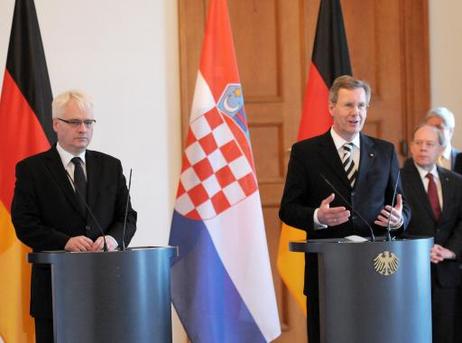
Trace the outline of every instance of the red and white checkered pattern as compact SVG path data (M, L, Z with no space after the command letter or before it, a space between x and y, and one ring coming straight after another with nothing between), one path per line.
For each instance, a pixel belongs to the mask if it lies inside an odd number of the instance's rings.
M239 202L257 190L257 184L253 170L232 132L216 108L214 108L190 123L190 130L183 158L183 165L179 185L175 209L181 214L192 219L201 220L212 218Z

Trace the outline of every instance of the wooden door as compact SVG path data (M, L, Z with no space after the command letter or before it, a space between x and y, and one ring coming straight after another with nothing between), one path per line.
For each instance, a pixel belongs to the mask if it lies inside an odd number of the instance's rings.
M236 51L248 118L262 201L274 280L283 332L277 342L306 342L306 321L301 311L287 292L276 271L277 250L281 225L278 215L279 204L285 177L289 149L296 139L304 90L314 37L320 0L228 0ZM429 87L427 2L420 0L343 0L342 5L354 76L369 81L373 90L373 96L365 130L369 134L392 141L400 152L413 127L429 106ZM186 134L204 29L207 5L207 0L179 0L180 30L180 55L183 138Z

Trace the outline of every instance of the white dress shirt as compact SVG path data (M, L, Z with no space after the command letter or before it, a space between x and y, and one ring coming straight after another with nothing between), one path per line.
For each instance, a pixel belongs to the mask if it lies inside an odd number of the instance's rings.
M75 166L73 162L71 162L72 158L77 157L79 157L82 161L82 165L85 177L87 177L86 167L85 152L85 151L78 155L74 155L68 152L62 148L58 142L56 146L59 155L61 159L63 165L68 174L68 177L72 180L71 184L74 189L74 187L73 182Z
M450 143L448 143L445 148L443 152L439 157L437 163L440 166L446 169L451 170L452 162L452 147Z

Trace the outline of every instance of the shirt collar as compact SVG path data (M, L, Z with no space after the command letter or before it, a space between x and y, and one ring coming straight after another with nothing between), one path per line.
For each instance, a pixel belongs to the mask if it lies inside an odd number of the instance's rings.
M441 155L447 160L451 160L451 155L452 147L450 143L448 143L445 148L442 154Z
M351 143L348 141L347 141L338 134L337 134L333 128L331 126L330 133L333 139L336 149L338 150L346 143ZM350 142L358 149L360 149L360 135L358 134L353 138L354 139Z
M80 157L84 164L86 163L85 156L85 151L78 155L74 155L66 151L59 143L56 144L56 148L63 164L66 169L67 167L71 161L72 158L76 157Z
M434 178L439 179L439 176L436 164L434 164L432 169L429 171L426 170L418 165L414 162L414 164L416 167L418 171L421 178L421 179L425 179L425 178L428 173L432 174Z

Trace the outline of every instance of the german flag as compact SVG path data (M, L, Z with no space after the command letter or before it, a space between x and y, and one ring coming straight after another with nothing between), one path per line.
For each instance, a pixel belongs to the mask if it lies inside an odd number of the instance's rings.
M0 273L3 277L0 283L0 336L6 343L34 342L33 321L29 315L30 283L30 267L25 259L29 249L17 240L11 220L10 210L15 181L15 164L26 157L48 149L56 140L55 134L52 128L51 109L52 95L41 36L35 8L33 0L16 0L0 102L0 121L2 129L0 137Z
M322 134L328 130L332 124L332 120L328 110L328 94L331 86L336 77L347 74L351 76L351 68L340 0L321 0L311 63L308 75L308 79L304 97L304 101L298 135L298 141ZM279 246L277 265L281 277L291 293L306 315L306 299L303 293L304 277L304 258L303 254L288 252L288 246L290 241L301 241L306 239L306 232L287 226L283 222Z

